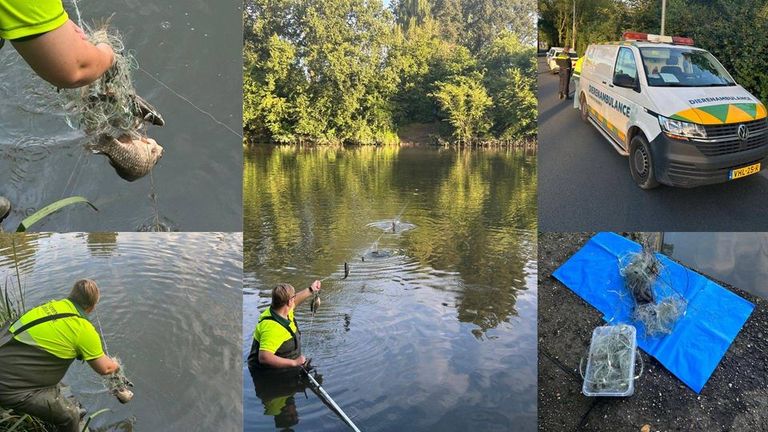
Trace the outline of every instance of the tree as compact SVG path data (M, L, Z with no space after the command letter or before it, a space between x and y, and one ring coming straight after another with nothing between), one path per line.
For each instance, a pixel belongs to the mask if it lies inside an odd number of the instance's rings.
M489 130L492 124L486 111L492 106L493 102L483 86L479 77L460 76L453 79L449 82L437 82L437 92L432 94L447 115L446 119L454 129L453 134L456 139L461 142L469 142L476 138L483 137Z

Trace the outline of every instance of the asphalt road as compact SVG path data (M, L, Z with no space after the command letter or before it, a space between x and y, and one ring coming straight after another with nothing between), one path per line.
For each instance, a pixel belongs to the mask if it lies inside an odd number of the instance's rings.
M539 231L768 231L768 171L727 183L690 189L675 188L664 186L648 191L640 189L631 178L627 158L618 154L603 136L591 125L581 121L577 110L572 108L572 100L562 101L557 99L558 76L549 73L544 60L539 58L538 99L539 103L538 136L539 144L538 157Z

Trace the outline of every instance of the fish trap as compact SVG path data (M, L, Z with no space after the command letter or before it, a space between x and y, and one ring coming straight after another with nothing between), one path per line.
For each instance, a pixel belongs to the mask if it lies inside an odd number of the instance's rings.
M582 393L587 396L625 397L634 394L634 381L642 375L643 366L641 357L641 370L639 375L635 376L635 370L637 354L636 328L630 325L621 324L598 327L594 329L590 346L586 361L586 369L583 368L584 358L581 359L580 370L583 380Z
M89 41L94 44L105 43L111 46L115 54L115 63L106 73L89 85L74 89L65 89L60 92L67 115L67 123L74 129L81 129L90 136L106 135L112 137L127 135L134 139L142 138L145 134L143 121L136 114L138 110L132 76L132 69L139 68L134 56L126 50L121 37L117 31L108 29L106 25L96 30L84 29Z

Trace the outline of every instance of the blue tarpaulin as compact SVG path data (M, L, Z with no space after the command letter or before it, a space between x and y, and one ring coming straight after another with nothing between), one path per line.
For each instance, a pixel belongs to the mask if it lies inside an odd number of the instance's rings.
M679 320L671 334L653 337L643 334L642 326L638 326L638 344L645 352L654 357L671 372L696 392L700 392L754 309L753 304L703 276L657 253L664 268L663 278L671 287L685 298L688 303L685 315ZM639 244L613 233L600 233L595 236L555 272L554 276L583 299L601 312L605 320L614 323L632 323L632 302L627 300L627 290L619 271L619 259L629 253L642 250Z

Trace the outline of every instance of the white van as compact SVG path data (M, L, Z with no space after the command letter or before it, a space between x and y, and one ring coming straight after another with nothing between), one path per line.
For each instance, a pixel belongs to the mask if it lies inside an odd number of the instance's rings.
M586 51L581 74L579 104L582 119L595 125L620 154L628 156L631 175L640 188L651 189L662 183L673 186L691 187L729 181L758 173L765 165L764 159L768 154L768 123L766 108L757 98L738 85L716 58L705 50L694 47L690 38L669 37L627 32L623 42L590 45Z

